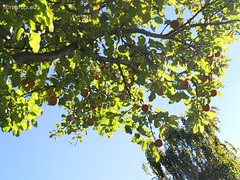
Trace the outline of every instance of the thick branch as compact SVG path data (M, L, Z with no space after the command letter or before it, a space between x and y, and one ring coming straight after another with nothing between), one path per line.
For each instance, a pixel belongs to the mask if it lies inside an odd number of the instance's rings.
M181 39L174 38L173 36L169 36L160 34L153 33L145 30L143 29L133 28L135 29L124 29L123 28L122 33L138 33L143 34L150 37L165 39L169 39L170 41L170 39L181 43L187 46L194 48L196 48L196 47L192 45L180 40Z
M23 52L13 55L16 65L17 64L23 63L23 64L27 63L40 62L52 61L58 58L60 58L70 53L78 48L77 43L72 43L71 45L67 46L64 47L58 50L50 52L42 53L35 53Z
M209 25L217 26L220 25L229 24L235 22L240 22L240 20L231 20L229 21L224 22L220 22L212 23L214 22L210 23L198 23L190 25L190 27L197 27L198 26L205 27Z

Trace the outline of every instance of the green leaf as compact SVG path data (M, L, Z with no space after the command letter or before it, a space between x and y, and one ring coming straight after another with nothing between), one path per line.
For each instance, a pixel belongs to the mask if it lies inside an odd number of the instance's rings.
M131 134L132 134L132 128L130 126L126 125L124 127L125 132Z
M105 37L106 45L110 47L113 46L114 42L109 34L105 34Z
M27 130L28 126L27 122L24 118L21 122L22 123L20 123L24 130Z
M195 134L199 131L198 124L195 124L193 128L193 133Z
M141 150L144 151L147 149L147 145L145 141L142 141L141 144Z
M19 76L21 76L20 72L13 72L15 73L11 76L12 86L15 87L19 85L20 85L21 81L21 77Z
M29 43L34 53L37 53L39 50L40 46L40 42L41 38L40 35L34 32L31 32L29 36Z
M17 41L19 41L23 32L24 32L24 29L22 28L20 28L17 33L16 38Z
M154 19L156 23L158 26L163 23L163 21L161 17L157 16L155 17L154 18Z
M41 108L36 106L33 106L32 111L33 112L37 115L40 115L38 116L42 115L42 111L43 112Z
M156 94L153 92L152 91L149 97L149 101L151 102L156 98Z
M158 113L162 112L161 111L161 109L160 108L156 108L155 112Z
M35 23L34 21L30 19L29 21L29 25L28 26L30 30L36 30Z

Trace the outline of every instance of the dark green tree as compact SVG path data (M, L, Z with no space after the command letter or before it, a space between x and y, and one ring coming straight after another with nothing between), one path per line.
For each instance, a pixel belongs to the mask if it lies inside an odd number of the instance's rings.
M205 120L208 122L205 126L205 130L204 133L193 133L193 129L189 128L186 118L181 118L182 126L179 128L174 128L172 127L168 129L165 135L165 139L164 150L159 150L160 159L157 163L152 156L146 151L147 158L151 168L156 176L156 179L188 179L195 180L202 179L200 180L221 179L240 179L240 159L237 153L239 152L234 146L227 142L221 142L215 133L219 132L218 121L219 123L216 112L212 110L209 114L209 118Z

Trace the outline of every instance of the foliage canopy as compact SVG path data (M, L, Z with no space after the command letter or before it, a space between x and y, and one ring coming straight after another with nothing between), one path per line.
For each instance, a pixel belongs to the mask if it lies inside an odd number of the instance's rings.
M154 110L150 103L146 103L143 94L147 89L150 93L149 102L156 100L156 94L162 89L162 97L168 99L170 104L176 103L182 100L189 108L185 113L187 117L189 126L195 132L203 132L208 113L203 110L202 106L211 103L211 90L217 90L223 86L219 78L223 76L228 60L225 54L228 44L237 40L236 36L240 31L240 2L236 0L213 0L199 1L183 0L179 1L171 0L53 0L24 0L0 2L0 9L2 13L0 17L0 56L1 60L0 69L0 127L5 132L11 131L17 136L24 130L31 129L32 125L37 126L36 116L42 114L41 106L49 101L49 97L57 97L58 105L65 107L66 112L56 130L51 132L51 136L60 136L66 134L75 134L73 138L78 138L82 141L82 133L90 127L86 120L94 119L93 129L97 130L102 137L106 132L110 138L113 132L119 129L122 124L126 133L134 134L131 141L139 143L144 151L148 146L159 159L159 157L153 142L154 131L159 130L159 138L163 138L166 128L178 126L178 116L169 114L168 111L163 112L158 108ZM176 20L181 23L179 28L170 28L171 21ZM91 93L85 99L81 94L83 89L87 89ZM169 8L176 18L169 19L166 12ZM149 105L149 111L144 112L141 108L144 103ZM182 87L182 81L188 81L189 87Z

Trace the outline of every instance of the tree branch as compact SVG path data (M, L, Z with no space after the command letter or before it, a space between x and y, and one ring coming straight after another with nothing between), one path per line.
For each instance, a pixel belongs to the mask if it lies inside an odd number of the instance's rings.
M144 35L156 38L167 39L171 39L175 41L179 42L189 47L196 48L195 46L180 40L171 36L159 34L154 33L147 31L143 29L133 28L135 29L124 29L123 28L122 33L137 33L144 34Z
M78 47L77 43L72 43L71 45L63 47L58 50L50 52L42 53L37 53L23 52L16 54L12 56L15 61L16 64L20 64L21 63L25 64L26 63L41 62L52 61L56 59L64 56L70 53L78 48Z
M228 24L234 22L240 22L240 20L232 20L224 22L220 22L212 23L214 22L210 23L199 23L190 25L190 27L194 27L199 26L205 27L209 25L221 25Z
M96 54L96 58L100 61L105 62L113 62L113 63L125 65L134 71L138 74L142 73L141 72L138 68L133 65L134 64L127 63L124 61L118 58L110 58L104 57L97 55Z

